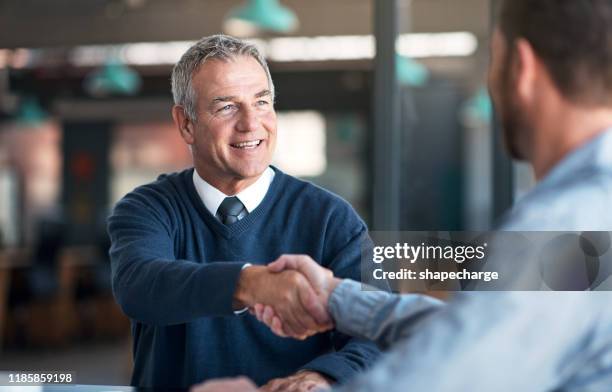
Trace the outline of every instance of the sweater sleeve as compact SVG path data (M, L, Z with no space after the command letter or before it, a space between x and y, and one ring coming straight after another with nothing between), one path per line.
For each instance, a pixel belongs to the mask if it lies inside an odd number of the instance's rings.
M335 276L342 278L348 278L360 281L361 275L360 270L362 246L370 242L366 226L348 205L340 216L332 217L326 240L328 252L327 263L324 259L322 264L333 271ZM335 351L319 356L302 367L302 369L316 371L332 378L339 383L343 383L357 374L362 372L375 362L380 354L378 347L374 342L355 337L351 337L336 330L330 334Z
M244 262L215 262L204 264L193 261L176 259L174 251L174 243L167 206L147 194L136 191L128 195L117 204L108 223L108 230L112 245L110 251L113 293L118 303L126 315L134 320L153 325L169 325L187 322L203 316L220 316L233 314L232 304L235 288Z

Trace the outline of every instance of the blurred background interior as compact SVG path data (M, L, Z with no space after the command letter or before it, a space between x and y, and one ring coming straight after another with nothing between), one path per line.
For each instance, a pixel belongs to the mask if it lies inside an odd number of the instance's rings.
M497 216L533 183L529 170L508 160L495 135L496 125L486 87L489 39L495 0L57 0L0 0L0 370L74 370L79 383L127 384L131 373L129 323L114 303L110 290L108 248L105 220L114 203L136 186L153 180L161 173L177 171L192 165L189 152L172 123L169 74L173 65L190 45L202 36L223 32L254 40L267 57L276 86L279 138L274 164L289 173L314 182L348 199L373 230L486 230Z

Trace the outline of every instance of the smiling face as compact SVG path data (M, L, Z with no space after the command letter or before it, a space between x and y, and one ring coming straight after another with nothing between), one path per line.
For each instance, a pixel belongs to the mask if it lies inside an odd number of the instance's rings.
M195 166L200 176L217 188L227 194L234 194L256 181L270 164L276 143L277 120L273 105L273 98L265 71L253 57L240 56L226 61L214 59L205 62L193 76L192 83L197 99L197 121L188 120L174 109L173 114L185 141L192 146Z

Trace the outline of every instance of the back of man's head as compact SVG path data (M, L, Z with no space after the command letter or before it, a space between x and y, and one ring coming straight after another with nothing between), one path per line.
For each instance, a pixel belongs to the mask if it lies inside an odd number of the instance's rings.
M526 39L549 71L554 83L564 97L577 104L592 106L612 105L612 0L504 0L501 7L499 27L508 44L510 56L512 56L515 40L521 38Z

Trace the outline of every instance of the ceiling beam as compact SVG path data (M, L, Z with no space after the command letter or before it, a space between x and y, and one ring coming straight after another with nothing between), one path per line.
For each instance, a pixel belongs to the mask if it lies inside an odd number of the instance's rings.
M243 0L146 0L142 7L121 9L108 4L121 4L120 0L55 0L51 1L29 0L2 0L0 4L0 48L31 48L136 42L151 42L185 40L195 40L203 36L221 32L223 19L230 9L244 2ZM298 16L300 23L299 29L292 34L299 36L331 35L360 35L372 33L372 0L282 0L283 4L293 9ZM414 23L411 27L413 32L471 31L481 36L487 33L488 17L488 0L412 0Z

